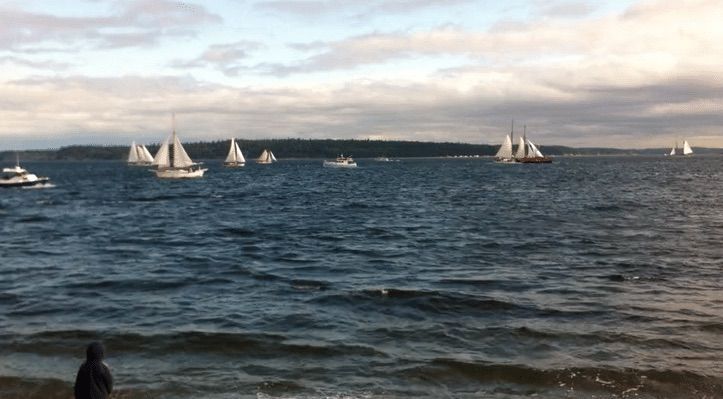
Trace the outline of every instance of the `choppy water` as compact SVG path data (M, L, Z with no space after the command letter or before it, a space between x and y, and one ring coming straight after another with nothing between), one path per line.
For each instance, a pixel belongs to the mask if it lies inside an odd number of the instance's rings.
M618 158L562 158L552 165L497 165L487 159L419 160L385 163L361 160L358 170L323 170L320 161L289 161L234 170L212 163L206 179L194 181L159 181L147 170L116 163L27 163L29 170L51 176L57 187L44 190L1 190L0 200L0 397L67 398L87 342L103 339L121 397L166 398L474 398L557 397L721 398L723 387L723 157L665 158L622 157Z

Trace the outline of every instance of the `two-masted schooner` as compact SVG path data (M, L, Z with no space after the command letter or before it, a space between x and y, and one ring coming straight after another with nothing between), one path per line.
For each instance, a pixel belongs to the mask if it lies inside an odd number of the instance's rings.
M133 166L146 166L151 165L153 161L153 157L148 150L145 145L137 144L133 141L131 145L127 160L127 164Z
M682 150L678 145L678 144L677 140L668 155L670 156L681 155L692 155L693 151L687 140L684 140L683 146Z
M256 159L256 163L259 164L270 164L277 161L276 157L274 155L270 150L266 149L264 149L260 156Z
M524 128L523 136L519 138L517 150L513 152L512 138L514 134L514 121L512 125L511 133L506 136L502 144L495 157L495 161L499 163L552 163L552 158L543 155L538 146L526 138L526 125Z
M245 165L245 159L242 153L238 144L235 140L236 139L232 137L229 152L224 162L224 166L231 167L241 167Z
M155 171L157 178L174 179L197 178L201 178L208 169L202 168L202 164L193 162L183 147L175 131L175 116L174 114L172 134L163 143L153 159L152 164L158 167ZM170 148L172 145L172 152Z

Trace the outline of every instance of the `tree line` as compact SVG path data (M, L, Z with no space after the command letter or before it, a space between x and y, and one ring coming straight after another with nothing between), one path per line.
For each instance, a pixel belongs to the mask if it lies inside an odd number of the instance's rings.
M342 154L360 158L387 157L391 158L406 157L439 157L473 155L492 156L498 151L499 145L441 142L341 139L267 139L255 140L237 139L244 155L250 159L257 158L264 149L269 149L279 158L332 158ZM130 146L71 145L52 150L32 150L18 151L21 160L125 160ZM543 146L542 151L547 155L604 155L652 153L657 154L661 150L625 150L606 148L575 148L563 146ZM230 140L215 141L195 142L184 144L186 150L193 159L223 159L229 151ZM0 152L0 161L14 161L16 152L12 151ZM152 155L160 148L158 144L147 146Z

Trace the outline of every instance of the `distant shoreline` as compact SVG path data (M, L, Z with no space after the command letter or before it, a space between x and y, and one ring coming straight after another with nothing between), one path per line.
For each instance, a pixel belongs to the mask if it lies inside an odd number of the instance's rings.
M340 154L348 154L358 159L384 157L392 159L405 158L434 158L467 159L475 157L492 157L498 151L499 145L442 142L352 140L325 140L276 139L272 140L237 140L248 160L252 160L266 148L271 148L279 159L322 159L333 158ZM0 162L15 162L16 152L22 161L43 160L126 160L129 146L70 145L55 149L0 151ZM542 151L547 155L559 157L612 156L662 156L669 152L669 148L635 149L622 149L598 147L583 147L579 148L555 145L542 146ZM229 140L199 142L183 144L187 151L195 159L223 159L228 152ZM723 154L723 149L694 147L696 155L713 154ZM149 150L153 153L158 150L158 144L148 145Z

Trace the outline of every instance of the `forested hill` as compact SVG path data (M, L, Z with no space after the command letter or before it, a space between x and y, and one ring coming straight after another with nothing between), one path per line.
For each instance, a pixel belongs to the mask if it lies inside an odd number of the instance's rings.
M359 158L384 157L394 158L401 157L439 157L463 155L494 155L500 145L488 145L442 142L355 140L341 140L271 139L269 140L238 140L242 150L247 158L255 158L266 148L272 150L277 158L332 158L341 153ZM126 160L129 146L99 146L77 145L48 150L37 150L19 151L20 159L25 160ZM543 146L542 151L548 155L613 155L636 154L664 154L666 149L628 150L605 148L576 148L561 146ZM205 142L184 143L185 149L193 159L224 159L229 149L229 140ZM6 162L15 160L15 151L0 152L0 160ZM158 148L158 144L147 146L154 155Z

